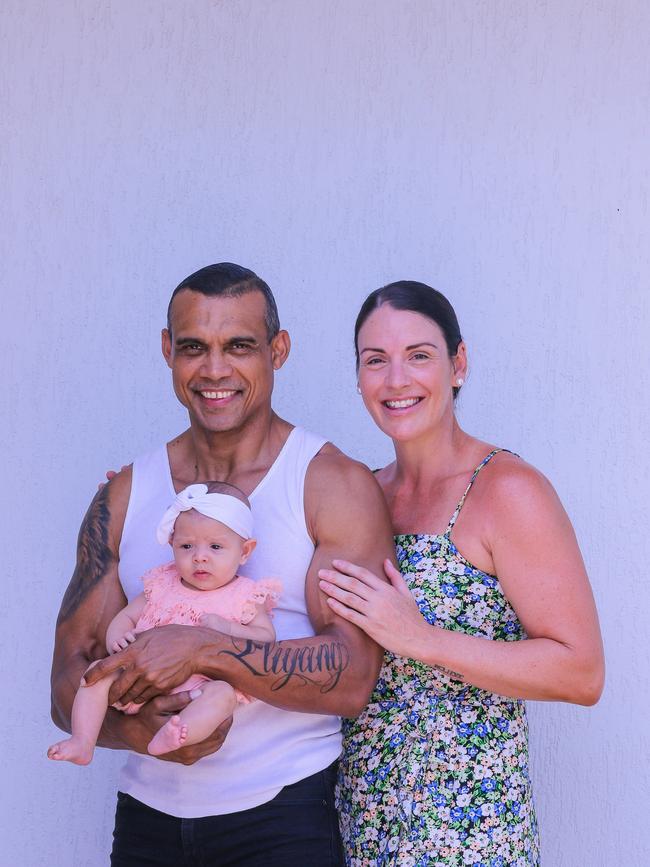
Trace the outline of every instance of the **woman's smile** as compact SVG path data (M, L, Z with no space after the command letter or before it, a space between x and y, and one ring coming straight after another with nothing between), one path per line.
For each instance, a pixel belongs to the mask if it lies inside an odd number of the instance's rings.
M402 413L411 409L420 403L425 398L421 397L410 397L406 398L393 398L381 401L384 407L393 413Z

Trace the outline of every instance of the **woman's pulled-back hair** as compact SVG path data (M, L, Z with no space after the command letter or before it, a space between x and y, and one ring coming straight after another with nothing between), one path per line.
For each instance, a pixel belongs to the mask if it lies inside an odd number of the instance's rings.
M403 280L391 283L372 292L363 303L356 319L354 337L357 370L360 363L358 343L359 331L371 313L385 304L397 310L419 313L436 323L443 333L450 359L455 356L462 338L457 317L452 305L442 293L423 283L416 281ZM460 387L453 387L454 397L458 394Z

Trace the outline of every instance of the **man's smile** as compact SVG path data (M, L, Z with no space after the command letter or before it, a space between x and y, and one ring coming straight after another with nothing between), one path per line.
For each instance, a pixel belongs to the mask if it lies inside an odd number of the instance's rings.
M239 389L197 389L196 392L203 400L212 406L223 406L231 402L237 395L241 393Z

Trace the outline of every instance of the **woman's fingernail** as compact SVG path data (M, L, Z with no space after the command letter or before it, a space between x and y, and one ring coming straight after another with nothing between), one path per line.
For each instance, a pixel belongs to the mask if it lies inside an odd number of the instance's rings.
M202 690L195 688L190 691L189 695L192 700L196 699L202 695Z

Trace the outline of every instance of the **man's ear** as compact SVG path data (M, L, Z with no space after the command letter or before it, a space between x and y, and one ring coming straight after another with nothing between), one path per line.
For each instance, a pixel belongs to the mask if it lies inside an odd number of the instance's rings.
M245 541L242 547L242 554L240 560L240 565L242 565L247 561L254 550L257 544L255 539L251 538Z
M286 330L280 330L276 336L271 340L271 347L272 361L274 370L278 370L283 366L289 355L291 347L291 342L289 334Z
M168 366L171 368L172 342L171 334L167 328L163 328L161 334L161 347L163 356Z

